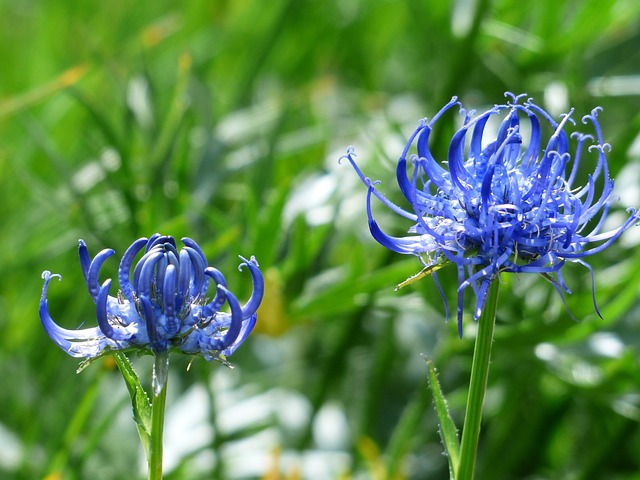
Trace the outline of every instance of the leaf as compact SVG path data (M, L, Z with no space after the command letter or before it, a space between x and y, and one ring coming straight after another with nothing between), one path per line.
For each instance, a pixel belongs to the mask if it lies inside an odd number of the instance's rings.
M114 352L116 351L121 354L128 353L134 354L137 356L147 355L152 353L150 349L131 348L124 348L115 350L107 346L101 353L94 357L84 359L79 365L76 371L77 375L78 374L85 370L89 366L98 361L102 360L106 357L113 356L115 359Z
M113 356L124 379L131 398L133 410L133 416L138 430L139 436L147 458L149 458L149 452L151 437L151 428L152 408L147 394L141 384L138 376L134 370L128 358L125 354L118 352L114 352Z
M429 379L429 387L433 394L435 407L439 422L439 431L449 463L450 472L451 478L454 478L454 472L456 472L459 461L459 453L460 447L457 429L450 415L446 400L442 392L438 381L436 369L432 361L424 355L422 355L426 362L429 370L428 381Z

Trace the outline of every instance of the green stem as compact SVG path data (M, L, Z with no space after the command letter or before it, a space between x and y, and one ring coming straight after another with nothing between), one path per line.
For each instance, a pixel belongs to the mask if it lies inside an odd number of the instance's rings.
M164 418L167 389L167 382L165 381L157 396L154 394L152 405L151 432L150 450L148 458L148 480L162 480L163 458L163 438Z
M457 469L456 480L473 480L481 423L483 403L486 390L496 313L499 288L499 278L494 278L489 288L488 298L483 313L478 321L478 330L474 350L469 390L460 450L460 462Z

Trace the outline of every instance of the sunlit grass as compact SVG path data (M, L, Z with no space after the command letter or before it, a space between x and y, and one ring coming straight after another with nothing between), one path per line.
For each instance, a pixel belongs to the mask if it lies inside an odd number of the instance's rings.
M604 79L637 76L639 6L636 1L541 2L525 7L511 0L486 2L477 31L468 39L453 27L473 13L448 2L192 2L181 8L170 2L138 2L129 6L97 2L3 3L0 7L0 163L1 187L0 276L0 477L10 479L52 478L144 479L144 462L128 407L127 392L112 367L95 365L76 376L77 363L52 345L38 322L37 307L45 267L65 277L51 294L50 303L62 306L60 322L69 328L95 324L95 307L84 291L76 254L78 237L99 248L113 246L120 255L133 239L159 232L197 237L210 262L229 274L229 284L242 284L236 254L257 255L269 286L257 332L233 358L234 370L198 360L174 363L167 404L170 426L182 448L167 442L167 478L354 478L394 471L402 478L445 478L448 471L429 398L423 397L428 372L420 352L434 360L456 424L463 413L474 332L458 340L453 323L445 324L441 300L429 277L395 292L394 287L422 268L415 260L385 253L369 237L364 213L365 191L338 158L353 144L373 177L383 179L420 118L432 114L455 93L477 107L501 101L504 90L525 92L543 103L549 85L562 86L579 117L600 104L604 139L612 144L610 163L616 177L630 160L627 153L640 128L640 97L600 88ZM567 305L579 321L570 319L549 283L513 276L500 302L477 478L627 478L638 469L638 275L640 260L632 241L594 259L597 295L604 321L593 315L589 275L578 269L569 272ZM443 269L440 279L453 300L455 272ZM145 359L132 359L142 376L151 369ZM435 135L446 154L447 127ZM390 230L401 228L391 217L381 217ZM321 436L335 425L336 437Z

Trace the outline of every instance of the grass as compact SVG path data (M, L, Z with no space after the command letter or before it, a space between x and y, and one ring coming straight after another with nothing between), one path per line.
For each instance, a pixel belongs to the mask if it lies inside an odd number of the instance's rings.
M447 470L432 408L421 409L428 373L420 352L434 360L456 424L460 425L471 362L472 334L459 341L453 324L445 324L442 303L429 277L394 293L395 286L421 269L414 260L387 252L369 237L364 214L365 191L347 165L338 165L338 158L353 144L372 178L387 178L402 145L421 117L433 115L454 93L477 107L502 101L504 91L526 92L549 107L553 88L565 93L578 118L600 104L605 139L612 144L610 163L615 178L628 179L638 159L631 147L640 128L638 92L601 88L601 79L620 75L637 84L640 8L634 1L540 2L525 8L513 0L474 2L482 7L474 13L465 2L340 2L246 2L139 2L129 5L100 2L0 2L0 166L3 227L0 232L0 375L0 477L10 479L144 478L144 462L128 407L127 391L112 363L104 361L75 376L77 361L62 354L45 335L36 315L43 269L63 274L63 281L52 284L49 301L53 317L68 328L95 324L93 305L84 287L75 249L82 237L93 253L110 246L120 253L136 238L158 232L195 238L241 298L246 298L246 272L235 272L239 256L256 255L266 276L268 289L256 334L233 356L234 370L190 359L173 360L167 405L181 441L165 446L167 479L218 478L329 478L384 475L393 469L400 478L445 478ZM549 283L533 277L510 277L501 294L477 478L634 478L640 441L637 273L640 263L633 232L627 240L593 259L602 321L592 311L588 271L571 269L566 282L575 290L566 300L577 321L570 320ZM453 299L454 271L440 275L446 291ZM437 132L435 150L446 152L447 128ZM150 370L147 359L133 359L138 371ZM199 420L192 425L183 417L186 410ZM104 267L113 278L117 267L113 261ZM387 229L400 227L381 215Z

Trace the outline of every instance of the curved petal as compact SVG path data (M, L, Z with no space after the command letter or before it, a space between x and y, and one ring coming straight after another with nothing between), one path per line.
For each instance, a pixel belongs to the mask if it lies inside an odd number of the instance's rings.
M414 221L416 220L416 216L404 210L390 201L380 192L376 189L374 187L372 193L389 208L399 215ZM365 177L355 161L353 157L355 157L354 149L351 146L347 151L346 155L340 157L339 161L346 158L350 163L362 182L368 187L372 186L372 182L369 178Z
M158 255L165 255L164 251L162 247L157 246L149 250L147 243L147 250L138 262L134 268L132 282L132 286L133 292L140 292L140 279L142 270L145 265L150 258ZM146 279L147 282L150 279Z
M406 254L417 254L419 252L424 250L420 242L415 239L420 237L407 237L405 238L393 237L386 234L379 228L377 222L374 220L371 209L371 193L373 188L372 185L369 189L369 193L367 196L367 214L369 218L369 229L374 239L387 248L396 252Z
M203 263L206 265L208 264L207 258L202 249L195 241L188 237L183 237L181 240L184 245L191 248L196 251L201 258Z
M167 244L171 245L176 250L176 244L175 239L171 236L167 236L155 234L149 240L147 247L147 252L156 247L163 247Z
M154 307L149 298L145 296L140 298L144 318L150 345L154 353L162 352L166 349L167 343L158 335L158 331L156 321L156 316Z
M131 246L127 249L120 262L118 273L118 279L121 290L128 301L133 304L134 303L133 290L130 281L131 267L136 256L149 241L145 238L140 238L131 244Z
M157 244L157 239L161 237L161 234L157 233L155 233L149 238L145 252L146 253Z
M50 281L54 277L62 278L57 274L52 274L48 271L44 271L42 275L44 282L43 288L39 305L39 315L44 329L47 334L60 348L73 357L94 357L100 354L107 346L111 346L108 340L97 327L77 330L71 330L61 327L53 321L48 310L48 302L46 298Z
M231 312L231 321L228 329L222 340L221 346L219 350L225 349L234 343L239 336L243 322L243 314L242 309L236 297L228 290L223 287L220 287L224 289Z
M163 291L163 305L166 322L165 326L168 337L172 337L180 331L180 323L176 315L176 267L168 264L164 278Z
M243 321L241 330L236 339L233 343L222 352L223 355L227 357L231 356L237 349L246 339L252 331L257 321L257 315L253 314L247 319Z
M132 312L127 303L124 307L115 309L114 305L118 307L124 306L115 301L109 294L111 283L111 279L107 279L103 284L99 292L96 302L96 315L99 328L106 337L114 341L120 346L124 346L138 334L140 320L135 310L133 317L129 316Z
M427 143L431 128L426 125L423 120L411 136L405 147L405 148L400 157L398 163L396 170L396 178L400 189L409 202L412 196L411 191L411 183L407 175L406 166L406 159L409 148L412 144L415 138L418 137L418 144L428 152L428 148L424 147Z
M207 277L212 279L216 285L216 294L213 300L209 303L203 306L204 316L212 316L219 310L226 301L226 296L223 291L217 285L227 286L225 278L220 271L212 267L208 267L204 272Z
M245 319L254 315L261 303L264 295L264 280L256 260L252 255L250 260L240 257L244 262L239 266L239 270L242 270L242 266L245 265L249 268L252 278L253 286L251 297L242 308L242 318Z
M107 279L103 284L99 291L96 301L96 314L99 328L105 336L113 339L116 334L108 319L107 308L107 302L112 279Z
M187 246L183 249L188 253L192 266L189 293L194 298L201 294L203 290L205 276L204 271L207 267L206 258L198 253L199 252L191 247Z
M164 257L164 252L157 250L152 250L143 258L138 265L141 265L140 273L137 286L134 282L134 287L140 298L145 297L149 299L152 291L152 285L155 284L154 269L157 263Z
M186 249L182 249L180 252L177 291L177 301L176 305L178 309L181 309L188 298L190 289L190 285L193 274L190 256Z
M88 278L89 268L91 263L91 259L86 246L84 240L80 239L79 242L78 252L79 254L82 272L86 282L88 282Z
M87 277L87 284L90 295L96 301L100 288L99 282L98 280L99 272L105 260L116 252L111 249L104 249L95 256L89 267Z
M194 353L198 348L207 360L217 357L219 353L229 348L233 348L234 342L236 342L243 330L244 323L242 317L242 309L239 303L233 294L223 286L219 285L217 286L223 290L227 298L231 310L230 314L225 313L216 315L214 321L204 329L198 329L191 331L184 341L180 348L184 353Z

